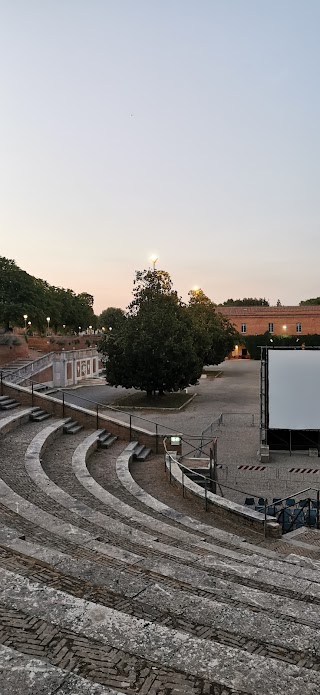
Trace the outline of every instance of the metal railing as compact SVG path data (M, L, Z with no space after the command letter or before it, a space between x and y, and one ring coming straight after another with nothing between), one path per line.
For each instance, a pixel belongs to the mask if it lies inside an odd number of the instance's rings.
M316 510L315 521L315 525L318 531L320 528L320 492L319 488L310 487L291 494L268 505L270 509L274 508L275 512L274 516L277 518L278 522L282 525L283 533L288 533L293 530L298 523L299 527L303 519L303 523L306 526L312 526L311 521L311 510L312 508ZM314 499L310 496L303 500L294 499L311 492L316 493L316 499ZM294 500L294 504L287 505L288 499ZM281 508L276 510L276 507L280 507L280 505L284 505ZM294 514L294 511L298 511L298 514ZM301 502L304 504L301 506Z
M283 534L289 533L299 524L303 521L306 527L315 525L318 531L320 528L320 492L319 488L309 487L277 500L277 502L269 502L267 498L261 496L260 498L263 504L257 506L261 507L261 512L264 516L264 534L266 538L267 517L274 517L281 526ZM259 498L257 494L228 485L219 481L217 476L213 478L211 470L209 477L197 471L195 471L198 478L202 479L205 495L205 510L208 511L208 502L207 495L208 489L212 492L215 486L220 487L221 496L223 496L223 488L242 494L246 497ZM167 451L166 440L164 440L164 449L169 461L169 479L171 485L172 476L171 469L172 461L178 464L182 474L182 492L184 498L185 496L185 490L184 479L185 475L190 478L191 469L180 462L176 461L174 457ZM286 504L288 499L294 499L309 492L316 492L316 499L309 498L300 501L304 503L302 507L298 499L294 506ZM311 507L316 509L316 515L315 524L311 523ZM287 521L286 512L291 516L291 520ZM294 507L298 513L292 515ZM279 510L275 508L282 506Z
M207 496L208 488L209 486L211 493L213 488L220 487L221 497L224 497L222 489L224 488L243 494L248 497L257 497L256 493L245 491L220 482L217 477L213 477L212 472L210 470L211 475L209 477L197 472L197 476L204 481L205 503L205 511L208 511L208 500ZM165 452L165 470L166 468L166 456L168 457L169 463L169 480L171 485L172 479L172 474L171 472L172 462L177 463L177 464L181 470L182 476L182 491L183 497L185 497L184 484L184 476L187 476L190 480L189 476L191 469L180 462L177 461L167 449L166 444L166 438L163 443ZM267 512L269 506L267 498L264 498L264 509L262 513L264 514L264 536L267 537L267 517L270 516Z
M236 424L242 426L248 426L252 427L255 426L255 419L256 415L254 413L244 412L238 411L240 412L223 412L221 415L221 425L225 425Z
M65 409L69 406L82 407L72 401L80 401L95 407L87 408L86 409L96 414L96 426L99 430L99 419L106 411L122 416L117 418L117 423L128 426L130 442L132 439L135 427L143 429L143 425L148 426L147 433L155 436L156 444L155 454L159 453L159 442L167 434L174 436L184 437L186 441L189 437L171 427L159 423L139 415L128 412L111 405L98 402L73 393L69 394L68 390L58 389L62 397L57 399L62 401L62 416L65 417ZM47 385L40 382L32 382L30 387L25 387L19 386L19 388L29 392L31 397L31 406L34 407L35 395L45 399L51 399L50 395L39 391L34 387L45 386ZM1 395L3 395L3 384L6 383L2 376L2 371L0 374L0 387ZM13 385L9 381L8 386ZM65 398L68 394L69 399Z

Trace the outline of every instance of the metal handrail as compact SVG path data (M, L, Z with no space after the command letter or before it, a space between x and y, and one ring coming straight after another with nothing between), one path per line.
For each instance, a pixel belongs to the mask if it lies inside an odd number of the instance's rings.
M319 492L320 488L309 487L307 488L302 490L291 494L292 495L286 495L286 497L277 501L277 503L273 503L278 505L284 503L282 502L286 502L286 500L292 497L293 498L297 496L305 493L310 491Z
M82 396L78 396L72 392L72 397L104 408L130 417L134 417L142 421L150 423L150 424L163 427L165 429L175 433L176 435L189 437L190 439L189 435L185 435L173 428L143 417L134 413L134 414L124 410L121 408L117 408L114 406L102 403L86 398ZM63 394L68 393L68 391L64 389L57 389ZM195 437L199 438L196 434Z
M224 487L246 495L250 495L255 498L257 495L240 490L227 485L223 484L216 480L214 481L210 478L199 473L197 473L200 477L204 479L205 485L204 487L205 491L205 511L209 510L208 509L207 490L207 486L208 480L210 483L215 482L221 487L219 488ZM182 491L184 497L184 484L183 471L188 470L190 473L190 469L174 459L171 453L168 452L166 448L166 440L164 439L163 444L166 454L169 458L169 480L171 485L171 478L172 480L171 467L172 461L184 470L181 470L182 476ZM268 501L266 497L264 500L264 537L267 538L267 517L273 515L267 515ZM165 460L165 469L166 467L166 458Z
M231 490L238 492L247 496L258 497L257 493L253 493L236 488L216 480L220 487L224 487ZM203 479L211 481L210 477L203 474L197 472L197 475ZM172 456L168 451L166 447L166 437L163 442L164 448L166 453L174 460ZM179 467L184 469L190 471L190 468L189 468L180 462L174 461L178 463ZM266 503L267 502L267 498L264 498Z

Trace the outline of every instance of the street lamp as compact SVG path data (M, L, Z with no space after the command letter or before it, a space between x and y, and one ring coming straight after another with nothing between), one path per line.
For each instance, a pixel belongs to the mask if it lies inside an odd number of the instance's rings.
M90 325L89 327L90 335L92 330L92 325Z
M24 321L24 327L26 333L26 331L27 321L28 315L26 314L23 315Z
M49 327L50 321L50 317L48 317L50 316L46 317L47 323L47 329L49 335Z
M31 321L28 321L28 325L30 328L31 324Z
M158 258L154 253L150 258L151 263L152 262L153 266L153 270L154 272L156 268L155 267L156 263L158 259Z

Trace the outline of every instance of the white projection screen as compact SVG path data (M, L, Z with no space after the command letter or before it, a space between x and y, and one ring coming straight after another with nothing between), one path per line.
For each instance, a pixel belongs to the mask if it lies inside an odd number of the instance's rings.
M303 430L310 429L320 430L320 350L275 350L268 350L268 389L269 411L269 429Z

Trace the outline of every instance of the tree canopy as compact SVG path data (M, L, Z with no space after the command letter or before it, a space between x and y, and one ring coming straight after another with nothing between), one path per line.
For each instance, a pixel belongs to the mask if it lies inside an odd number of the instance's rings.
M305 300L300 301L300 305L319 305L320 303L320 297L316 297L318 298L312 298Z
M24 322L23 315L27 315L34 328L41 331L47 324L47 317L50 316L50 325L56 330L63 325L78 332L80 325L84 330L90 325L95 326L95 316L93 310L93 296L87 293L76 294L70 289L65 289L49 285L46 281L33 277L17 266L15 261L0 256L0 323L7 329L14 325L23 326Z
M270 306L269 301L264 298L245 298L243 299L229 299L219 305L221 306Z
M116 328L123 323L125 316L125 312L120 308L113 307L109 307L101 312L101 313L98 317L97 323L99 328L107 330L111 328L112 330Z

